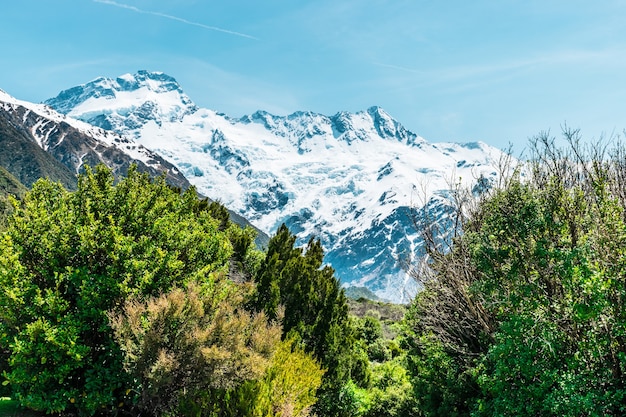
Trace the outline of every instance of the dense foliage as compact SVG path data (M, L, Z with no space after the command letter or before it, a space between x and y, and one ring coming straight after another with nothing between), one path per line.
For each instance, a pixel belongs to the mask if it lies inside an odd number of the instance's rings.
M626 230L624 153L621 147L606 155L599 147L586 154L577 141L576 132L566 132L571 151L560 150L544 135L535 142L536 152L528 167L510 177L507 183L483 198L466 219L464 235L456 239L450 253L432 252L431 274L422 277L425 289L414 301L410 317L412 372L416 400L423 415L528 416L567 416L624 415L626 400L626 318L624 304L626 297L625 264Z
M47 180L38 181L13 208L0 239L0 365L7 392L29 408L50 413L219 417L320 416L387 417L408 416L617 416L626 413L626 154L619 143L610 153L602 147L582 149L575 132L566 132L570 151L558 149L547 136L538 136L530 162L515 168L503 163L501 183L469 190L451 189L453 222L422 222L428 257L415 271L423 288L407 309L378 302L348 301L331 267L324 265L321 242L311 239L305 247L296 247L296 237L283 225L270 240L264 253L254 247L255 231L232 225L225 207L198 198L193 189L183 193L132 169L116 184L108 168L85 169L74 192Z
M280 327L275 324L269 324L262 314L252 315L243 309L243 294L238 287L225 278L211 277L199 285L190 283L185 290L177 289L143 302L133 299L127 300L121 313L112 315L111 322L117 340L124 354L124 366L135 382L133 389L141 393L137 401L137 409L157 415L180 411L181 404L198 403L208 391L232 389L247 381L259 379L267 368L280 339Z
M127 375L122 370L122 356L108 323L107 312L119 310L127 298L154 296L193 280L203 280L213 272L225 271L233 249L224 232L219 231L217 222L205 211L198 211L198 199L193 191L180 195L171 190L162 179L152 181L146 176L133 171L115 186L110 170L100 167L94 172L89 171L80 177L77 192L68 192L61 185L45 180L38 181L15 212L0 243L2 265L0 269L1 303L5 307L0 311L2 344L10 349L8 380L22 403L30 407L51 412L73 407L88 413L117 406L128 385Z
M365 377L362 369L367 367L363 356L356 355L353 347L355 341L353 324L349 321L347 301L332 268L328 266L323 266L323 250L319 241L311 239L305 250L295 247L296 236L292 235L286 226L282 225L269 243L265 259L262 263L256 278L257 292L253 305L257 310L266 312L269 317L276 318L282 313L283 337L295 337L304 348L320 361L325 370L320 400L317 406L318 412L324 415L345 415L340 400L341 389L353 378L360 382Z
M193 188L183 193L167 185L163 178L151 179L133 169L116 184L110 170L100 166L79 176L77 191L72 192L48 180L39 180L15 207L0 240L0 367L5 379L3 387L28 408L49 413L108 414L227 416L306 416L317 401L322 379L350 367L349 341L352 334L344 295L330 268L321 268L323 255L319 242L312 242L305 252L293 246L295 239L285 227L269 244L270 248L291 246L283 268L273 271L281 280L283 299L272 309L257 306L262 298L255 283L262 275L268 279L268 265L275 265L275 249L265 254L254 248L255 232L232 225L223 206L198 199Z

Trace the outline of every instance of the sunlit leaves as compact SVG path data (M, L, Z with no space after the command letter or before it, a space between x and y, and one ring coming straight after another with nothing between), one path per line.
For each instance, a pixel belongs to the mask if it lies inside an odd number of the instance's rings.
M68 193L61 185L45 180L36 182L8 221L8 227L0 242L0 300L2 304L0 330L3 346L2 354L10 366L7 375L11 387L26 406L50 412L72 409L84 414L92 414L103 409L114 409L126 396L124 388L128 381L122 367L122 356L113 339L107 316L107 311L119 311L127 297L147 298L190 282L206 280L212 273L227 271L232 248L226 232L219 230L220 222L203 209L193 188L181 194L167 185L163 178L152 179L132 168L116 185L110 170L100 165L93 171L88 168L79 178L77 191Z

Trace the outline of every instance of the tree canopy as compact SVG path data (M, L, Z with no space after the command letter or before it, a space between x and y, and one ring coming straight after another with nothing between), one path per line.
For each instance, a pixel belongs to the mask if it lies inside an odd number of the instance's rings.
M0 237L0 368L14 397L25 407L46 412L88 415L127 412L144 415L263 416L308 415L328 367L319 363L338 356L326 353L333 349L344 352L341 326L347 322L345 298L330 268L321 268L323 254L319 242L311 242L304 254L285 228L269 244L273 248L286 239L289 255L274 269L276 249L264 254L254 247L255 231L232 224L223 205L199 199L193 188L183 192L166 184L163 177L153 179L133 168L116 183L110 170L100 165L79 175L77 191L68 191L60 184L40 179L15 206ZM284 285L277 305L261 304L263 287L254 283L261 278Z
M624 303L626 299L625 263L626 213L624 203L624 154L620 147L610 154L600 147L583 149L575 131L566 131L569 149L559 149L545 134L537 138L530 162L483 198L464 221L464 234L456 239L450 252L433 254L429 276L422 276L424 289L414 300L409 319L413 383L417 402L424 415L527 416L572 416L623 415L626 396L626 325Z
M8 229L0 241L0 302L3 306L0 316L2 346L9 346L7 378L20 400L29 407L50 412L61 411L71 406L93 412L104 407L115 407L127 383L123 370L121 352L114 340L107 316L108 311L118 311L129 297L143 298L156 295L191 281L207 279L210 274L226 270L233 250L225 232L218 230L218 222L206 211L200 210L195 192L191 189L181 195L169 187L162 178L152 179L131 169L128 176L115 185L111 171L99 165L94 171L88 168L79 178L77 191L68 193L61 185L47 180L38 180L9 220Z

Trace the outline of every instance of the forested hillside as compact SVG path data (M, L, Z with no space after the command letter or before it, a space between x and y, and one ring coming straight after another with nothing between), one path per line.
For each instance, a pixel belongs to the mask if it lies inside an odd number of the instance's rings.
M9 199L9 195L20 199L27 192L27 188L16 178L9 172L0 165L0 231L5 223L7 217L12 211L12 207Z
M21 126L13 123L4 112L0 112L0 146L2 150L0 154L0 165L10 172L22 183L27 186L31 186L37 179L49 177L61 182L67 188L74 189L76 185L76 178L74 173L67 167L55 159L33 141L26 130Z

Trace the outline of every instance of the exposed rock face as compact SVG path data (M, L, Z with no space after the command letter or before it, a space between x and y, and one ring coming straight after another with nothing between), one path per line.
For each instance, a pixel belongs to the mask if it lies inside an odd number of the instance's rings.
M1 164L11 171L10 166L25 171L32 171L32 175L16 175L24 184L29 185L38 178L48 176L60 181L71 189L75 183L75 176L85 164L93 166L102 163L111 168L115 175L124 175L132 163L136 164L139 170L147 172L154 176L165 173L167 180L171 185L186 189L191 185L179 170L160 156L137 143L119 134L61 115L48 106L29 103L17 100L2 91L0 97L0 125L4 127L0 139L6 152L3 152Z

